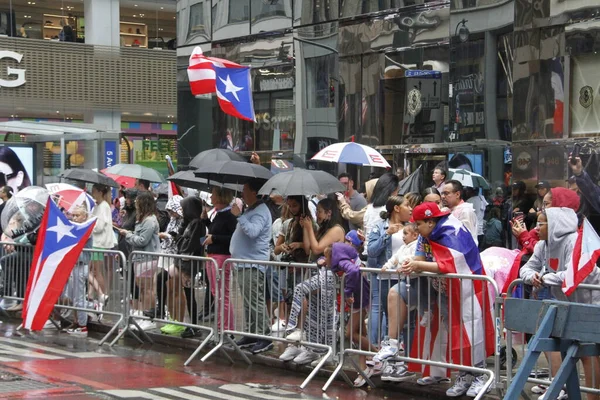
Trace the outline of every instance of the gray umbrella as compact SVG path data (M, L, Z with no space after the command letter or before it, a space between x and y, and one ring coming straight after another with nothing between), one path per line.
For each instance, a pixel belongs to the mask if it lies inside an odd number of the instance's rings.
M107 186L118 188L121 186L111 178L105 175L90 169L67 169L59 176L62 178L71 180L76 181L97 184L101 184Z
M180 171L174 174L167 178L168 181L171 181L183 187L184 187L211 192L211 186L224 187L231 190L237 191L241 191L243 188L243 186L235 184L222 184L214 181L209 184L208 179L196 177L193 170L189 170L187 171Z
M315 170L307 170L296 168L294 170L277 174L268 180L258 193L264 195L269 195L273 192L285 197L299 195L308 196L338 192L345 192L346 188L337 178L327 172Z
M111 174L145 180L152 182L156 182L161 183L165 181L164 177L157 171L151 168L136 164L117 164L104 170L103 171Z
M196 155L189 163L189 167L196 169L216 162L223 161L236 161L245 162L246 160L239 154L227 149L219 149L212 149L204 151Z
M266 181L274 175L270 171L263 166L247 162L231 161L222 161L210 164L193 171L196 177L204 178L209 180L209 182L217 182L225 184L230 183L239 184L243 184L252 179L261 179Z

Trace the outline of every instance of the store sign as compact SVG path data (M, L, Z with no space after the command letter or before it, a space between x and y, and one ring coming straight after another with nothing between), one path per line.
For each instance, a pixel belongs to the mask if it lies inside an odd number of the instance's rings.
M293 77L284 77L282 78L264 79L259 82L260 91L270 91L291 89L295 86L295 81Z
M26 70L17 68L7 67L7 72L8 76L14 75L18 78L14 79L0 79L0 87L5 87L12 88L21 86L26 83L25 74ZM11 51L0 51L0 60L5 58L14 60L18 63L20 63L24 55Z

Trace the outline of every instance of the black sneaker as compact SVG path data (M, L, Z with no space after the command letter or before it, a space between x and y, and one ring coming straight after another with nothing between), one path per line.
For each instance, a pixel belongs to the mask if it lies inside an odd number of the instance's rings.
M185 331L182 334L181 332L181 337L184 338L189 338L200 337L201 335L201 331L202 330L189 327L186 327Z
M157 312L155 308L151 308L150 310L143 311L143 315L148 318L155 319L153 318L157 318Z
M272 342L273 341L265 340L259 340L252 348L251 350L250 350L252 354L257 354L271 350L274 346Z
M258 342L258 340L254 338L248 337L243 337L235 343L241 349L249 348L250 347L254 347Z

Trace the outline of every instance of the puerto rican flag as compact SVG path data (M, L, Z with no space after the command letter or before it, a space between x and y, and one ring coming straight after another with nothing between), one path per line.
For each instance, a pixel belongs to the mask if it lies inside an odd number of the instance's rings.
M91 235L96 222L96 217L82 224L74 223L68 220L50 198L46 206L38 236L25 295L23 313L23 328L35 331L41 330L48 319L84 247Z
M600 238L593 227L586 218L583 223L583 226L578 235L573 252L573 262L568 265L562 287L563 293L568 296L574 292L579 284L583 282L594 269L600 256Z
M449 338L448 359L450 363L472 366L480 364L490 355L494 354L494 321L492 317L493 306L487 288L487 282L479 280L462 279L447 279L446 284L446 295L448 299L448 314L450 321L446 321L448 325ZM450 214L438 222L429 237L432 252L439 267L441 273L452 273L468 275L486 275L480 256L478 248L469 232L459 220ZM429 344L421 347L429 348L432 355L443 350L442 329L431 330L432 336L429 340ZM434 320L439 318L438 314L433 316Z
M183 196L183 191L180 186L171 181L169 181L168 188L168 198L170 199L174 196L176 195ZM172 176L175 172L174 166L171 159L170 155L165 155L167 166L169 176Z

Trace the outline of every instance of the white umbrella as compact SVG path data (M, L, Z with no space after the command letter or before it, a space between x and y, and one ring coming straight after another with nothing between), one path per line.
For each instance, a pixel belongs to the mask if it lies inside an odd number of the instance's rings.
M385 168L391 168L390 164L385 159L378 151L368 146L353 142L343 142L333 144L322 149L311 160L333 162Z

